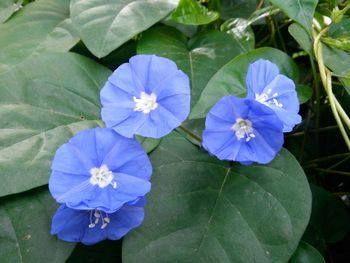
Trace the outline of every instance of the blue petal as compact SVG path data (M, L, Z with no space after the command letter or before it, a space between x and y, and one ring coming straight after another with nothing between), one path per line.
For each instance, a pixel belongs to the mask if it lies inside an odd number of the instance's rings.
M126 205L117 211L108 215L110 223L103 229L101 228L102 224L102 220L100 219L93 228L89 228L90 220L93 222L95 218L91 215L97 210L77 210L71 209L64 205L59 208L54 216L52 221L51 234L56 235L62 240L70 242L81 242L87 245L91 245L106 239L116 240L121 238L127 234L132 229L138 226L142 223L144 216L144 210L142 202L131 206ZM98 212L105 218L107 215L103 210Z
M76 147L72 144L66 143L59 147L59 149L57 150L50 169L66 173L80 175L84 175L82 174L88 175L91 168L95 167L97 163L96 158L92 158L88 157Z
M139 97L137 96L139 96L141 92L145 90L143 85L137 77L134 72L129 63L124 63L115 70L109 78L108 80L113 86L118 88L133 96ZM101 94L102 100L106 99L105 96L106 95L103 90L102 89ZM108 84L104 87L108 89L111 88Z
M156 94L157 96L157 100L158 102L168 97L176 95L189 95L185 97L182 97L187 99L189 104L190 96L190 82L188 76L180 70L175 70L177 71L170 72L168 76L165 77L163 81L162 81L152 89L152 93Z
M101 165L105 164L112 171L116 173L122 173L131 175L142 179L149 180L151 176L152 172L152 166L147 154L145 152L140 143L133 139L126 138L114 133L118 139L116 141L105 155Z
M121 69L118 68L109 79L101 92L102 114L102 118L105 122L107 127L113 128L117 133L130 138L135 134L141 135L147 137L159 138L169 133L181 124L188 116L190 109L190 91L189 78L181 71L177 67L175 63L166 58L158 57L154 55L136 55L130 59L128 64L123 64ZM144 91L148 94L154 93L157 98L158 107L147 114L142 112L133 110L135 105L133 96L139 98L142 91ZM121 77L118 75L125 74Z
M56 200L56 201L60 203L64 203L68 201L73 199L73 201L78 202L82 200L88 198L84 195L86 195L88 188L92 186L89 181L90 175L69 174L58 171L52 171L49 181L49 189L52 195Z
M184 121L187 117L190 111L190 95L188 95L180 94L176 95L164 97L158 102L160 106L164 108L172 114L175 118L179 120L180 123Z
M68 145L80 150L72 151L68 151L69 155L64 151L60 151L56 154L57 158L49 181L49 187L52 194L58 203L66 203L70 208L83 209L96 208L100 207L106 211L114 211L125 203L137 199L147 193L151 187L149 181L152 171L151 164L147 155L139 143L135 140L126 138L118 134L111 129L103 128L95 128L76 135L70 141L64 149L71 149ZM117 189L113 188L113 181L102 189L97 185L90 183L91 174L89 169L94 168L99 168L105 164L109 170L113 172L114 178L118 185ZM84 149L88 151L89 159L93 159L95 164L88 169L84 164L80 162L80 155L85 156ZM64 153L65 159L59 156ZM76 170L71 173L72 168ZM69 169L62 169L67 166ZM60 169L53 170L58 167Z
M132 138L135 134L139 134L145 136L147 136L139 133L137 132L139 131L141 126L147 121L149 117L148 115L141 112L134 111L134 112L129 115L129 117L118 123L113 123L112 121L108 122L106 121L107 126L112 128L118 133L128 138ZM104 117L106 113L107 107L104 114L104 111L102 111L102 117L104 120ZM111 116L111 121L112 119L113 117L110 111L107 115Z
M254 100L236 98L231 96L227 96L220 100L210 111L207 116L206 123L206 128L203 134L203 146L210 152L222 160L229 160L238 161L247 164L251 162L266 163L272 160L277 153L281 149L283 142L282 123L278 118L273 110L266 106ZM256 137L247 141L243 138L238 140L235 133L232 129L232 125L235 123L237 118L248 120L252 123L253 131Z
M136 134L141 135L145 137L159 138L171 132L174 128L178 127L182 122L171 112L160 105L158 105L157 109L153 111L146 115L146 120L133 132Z
M267 60L260 59L255 62L249 65L249 66L246 78L246 82L248 90L248 98L254 99L255 98L255 94L261 94L264 88L279 74L279 70L277 66L273 63Z
M110 107L103 107L101 111L101 114L102 118L106 125L106 127L110 127L114 129L117 126L125 121L129 118L135 118L136 114L139 114L132 109L128 107L108 106ZM133 134L129 133L128 132L126 137L132 138ZM142 116L138 116L136 117L140 117Z
M110 215L111 220L110 224L107 228L108 234L108 238L112 240L117 240L121 238L127 234L132 229L137 227L142 224L144 217L144 208L141 206L128 206L124 205L121 209L114 213Z
M64 205L61 205L56 212L52 220L51 233L53 235L57 235L62 240L69 242L80 242L82 239L87 228L89 224L89 217L90 211L84 211L74 210L69 208ZM99 239L103 240L104 238Z
M101 188L98 186L92 186L87 191L83 191L79 195L81 196L70 196L70 200L65 200L66 205L71 208L80 210L96 208L105 211L109 213L113 212L117 210L125 204L129 202L133 201L146 194L150 191L151 185L149 181L125 174L119 173L114 174L114 179L117 183L117 188L113 188L112 185L106 186L105 188ZM78 199L81 202L77 202Z
M206 130L203 133L203 147L221 160L235 160L239 152L242 143L237 140L233 131L225 131L227 132L218 131Z
M104 86L101 90L100 94L101 104L105 106L109 106L119 108L128 108L133 109L134 107L133 95L119 88L112 83L108 81L107 81Z
M283 104L283 108L288 111L290 111L296 113L299 111L299 103L298 99L294 82L290 79L285 76L281 75L278 75L269 85L268 84L264 90L264 92L265 92L270 89L271 89L271 94L275 94L275 93L279 94L276 97L276 98L278 102Z
M151 94L154 88L159 86L169 75L178 70L178 69L175 63L169 59L163 57L159 57L154 55L139 55L132 57L129 61L130 65L134 73L143 85L145 89L146 93Z

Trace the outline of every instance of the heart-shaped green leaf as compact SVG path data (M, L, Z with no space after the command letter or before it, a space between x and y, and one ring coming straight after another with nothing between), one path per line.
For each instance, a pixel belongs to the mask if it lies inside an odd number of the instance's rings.
M0 262L36 263L37 262L64 262L68 257L74 248L75 244L61 241L50 234L51 223L51 219L58 206L45 188L37 191L13 197L2 199L0 207Z
M0 74L0 118L2 122L0 129L0 169L1 173L0 196L24 191L47 183L50 172L51 160L57 148L68 140L74 133L87 128L97 126L100 116L99 91L110 74L109 70L86 58L72 53L43 53L39 56L33 57L25 61L8 71Z
M246 95L246 75L249 64L250 64L261 58L269 60L274 63L279 67L281 73L284 74L297 81L298 77L298 69L293 60L288 55L277 49L265 47L253 50L245 54L243 54L235 58L222 67L209 81L203 91L198 101L192 110L190 117L191 119L200 118L204 118L211 107L222 97L228 95L232 95L242 97Z
M22 7L21 5L23 0L4 0L0 1L0 23L2 23L8 19L11 15L17 11Z
M102 0L98 1L92 0L72 0L70 8L72 21L81 38L89 50L96 56L100 58L105 56L139 33L145 30L168 15L177 6L178 0L145 0L141 1L133 0Z
M171 18L172 20L182 24L191 25L201 25L208 24L218 19L220 14L214 11L209 11L206 7L202 5L196 0L180 0L179 4L175 11L172 13Z
M325 261L322 255L313 247L309 244L303 241L302 240L299 244L298 248L289 262L290 263L325 263Z
M24 59L36 53L48 50L58 52L63 51L67 51L77 43L79 39L71 25L69 17L69 0L39 0L27 5L19 11L17 15L4 24L0 24L0 72L6 70L9 66L20 62Z
M318 0L270 0L271 3L279 8L289 17L303 26L305 30L307 30L311 36L312 24L312 20L314 16L315 9L318 2Z
M233 262L237 263L262 262L286 263L297 247L309 219L311 208L311 195L308 183L303 171L293 156L286 150L282 150L270 165L253 165L249 166L233 165L219 161L190 143L181 136L174 133L164 139L151 155L154 171L152 179L152 190L148 197L148 204L145 212L146 216L143 224L124 239L123 246L123 258L125 263L138 262L148 263L169 262Z

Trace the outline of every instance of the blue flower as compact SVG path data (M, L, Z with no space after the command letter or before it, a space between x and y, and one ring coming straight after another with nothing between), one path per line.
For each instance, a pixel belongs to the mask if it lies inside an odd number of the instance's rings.
M139 143L135 140L123 137L115 132L111 129L96 128L83 131L77 134L65 144L60 147L57 151L52 164L52 173L49 182L49 188L53 196L57 202L66 204L70 208L85 210L94 209L102 210L108 213L116 211L127 203L136 202L150 190L151 185L149 181L152 171L151 162Z
M292 130L295 125L301 122L301 116L298 114L299 110L299 103L294 82L286 76L279 74L278 66L267 60L260 59L249 66L248 72L246 78L246 82L248 90L248 94L247 98L256 100L264 104L274 110L279 118L283 123L283 131L288 132Z
M144 216L144 202L141 198L139 202L133 205L124 205L117 211L113 213L107 213L101 210L96 209L88 210L76 210L70 208L65 205L61 205L54 216L52 221L51 234L57 234L60 239L70 242L81 242L87 245L91 245L106 239L117 240L123 237L132 229L139 226L143 222Z
M272 109L254 100L237 98L233 96L225 96L210 110L207 116L205 124L206 127L203 133L203 146L212 154L216 156L221 160L228 160L241 162L243 164L248 164L252 162L256 162L264 164L270 162L281 148L283 144L283 125Z
M123 64L118 68L112 74L101 91L102 117L107 127L110 127L120 134L126 137L131 137L135 134L141 135L147 137L159 138L169 133L183 122L188 116L190 109L190 91L189 80L186 74L179 70L174 62L166 58L160 57L153 55L136 55L130 59L128 63Z

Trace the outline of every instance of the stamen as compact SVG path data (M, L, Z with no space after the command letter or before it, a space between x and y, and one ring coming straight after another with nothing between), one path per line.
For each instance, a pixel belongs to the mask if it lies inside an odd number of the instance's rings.
M103 188L111 184L113 188L117 188L117 182L112 180L115 178L114 177L112 171L110 171L106 165L103 165L99 168L92 168L90 171L91 176L90 179L90 183L93 185L97 185L101 188Z
M103 216L103 212L102 210L94 209L95 210L90 210L90 223L88 226L89 228L93 228L100 222L100 218L102 219L101 222L101 229L105 229L111 221L107 213L105 213L105 217ZM95 217L94 222L93 221L93 217Z
M232 126L232 130L234 131L236 136L238 140L245 138L246 142L248 142L253 138L255 138L255 134L253 133L254 129L253 130L251 121L239 118L237 120L236 118L236 123Z
M255 100L261 103L265 104L265 105L270 107L272 105L282 108L283 106L283 104L278 102L279 101L275 98L278 97L278 93L274 93L271 97L270 95L272 91L271 89L268 89L266 93L256 94L255 95Z
M158 107L158 103L156 102L157 98L157 97L154 93L148 94L144 92L141 92L140 97L140 98L133 97L134 103L135 101L135 106L134 111L141 111L146 114L150 113L150 111L154 110Z

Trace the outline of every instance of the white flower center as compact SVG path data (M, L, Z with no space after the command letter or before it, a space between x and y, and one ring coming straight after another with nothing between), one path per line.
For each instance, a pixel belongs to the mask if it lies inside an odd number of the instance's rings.
M133 97L134 103L135 101L135 106L134 111L142 111L143 113L148 114L150 111L155 110L158 106L157 100L156 102L157 97L154 93L148 94L144 92L141 92L140 97L140 98Z
M103 188L109 185L110 183L115 189L117 186L117 182L112 180L114 179L114 177L112 172L110 171L106 165L103 165L99 168L95 167L90 170L91 177L90 178L90 183L93 185L97 185L101 188Z
M236 136L238 140L245 138L245 139L247 142L251 140L253 138L255 138L255 136L253 132L255 130L252 128L252 124L251 121L242 119L237 117L236 122L232 127L233 132L234 131Z
M278 96L278 93L275 93L271 95L272 90L271 89L267 89L269 90L265 93L257 94L255 94L255 100L261 103L265 104L265 105L270 107L272 105L282 108L283 106L283 104L278 102L279 101L275 98Z
M91 210L90 211L90 224L87 226L90 228L94 228L99 222L101 218L101 224L102 222L101 229L105 229L110 222L110 218L109 218L107 213L106 212L104 217L103 215L103 211L97 209Z

